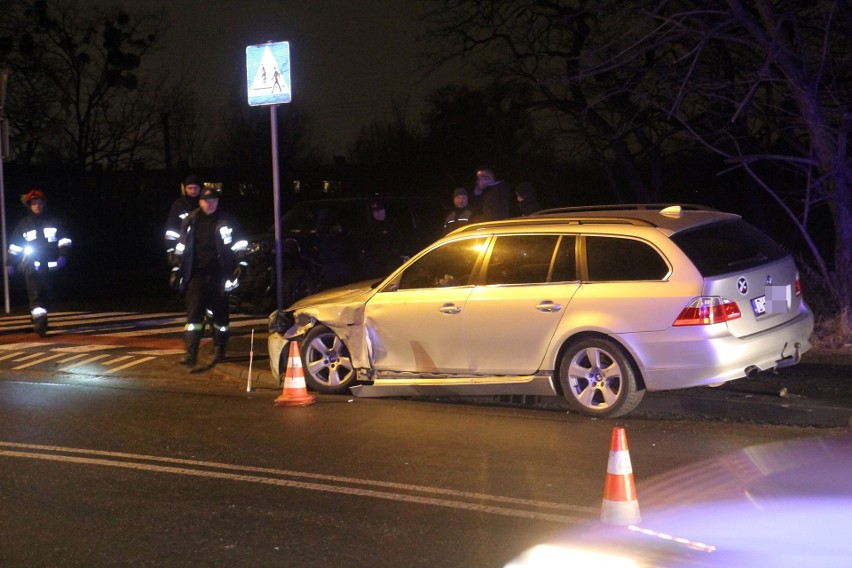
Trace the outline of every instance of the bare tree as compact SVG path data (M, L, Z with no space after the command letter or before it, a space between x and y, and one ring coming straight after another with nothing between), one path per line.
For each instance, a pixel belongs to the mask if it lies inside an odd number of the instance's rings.
M162 145L161 114L164 105L162 84L151 83L141 71L141 59L152 50L167 27L163 16L149 14L133 17L121 10L104 11L85 9L75 0L11 0L10 5L4 8L3 23L0 29L0 60L11 69L8 112L16 143L16 159L26 162L58 162L82 171L97 166L114 169L125 168Z
M617 1L607 0L437 0L432 16L432 37L454 40L437 61L460 57L482 57L484 71L533 83L543 95L539 103L561 115L570 133L600 155L615 157L637 198L651 197L655 192L642 190L661 178L662 157L692 146L707 147L752 178L754 185L785 212L812 252L813 263L832 300L848 314L852 305L852 173L848 141L852 115L852 43L852 16L845 0L816 0L809 2L762 0L709 3L698 0ZM814 210L827 207L835 231L832 251L823 251L812 234ZM649 183L637 176L642 161L651 164Z
M671 126L659 109L643 105L632 87L653 73L653 62L635 58L627 65L600 67L595 62L612 55L610 48L624 33L625 28L635 23L635 11L623 2L499 0L437 0L430 13L431 23L428 35L440 47L433 56L438 65L455 58L475 59L484 73L498 79L525 82L539 95L528 100L527 107L549 113L563 140L564 154L577 162L594 162L605 168L615 193L622 194L620 187L627 186L631 200L658 201L664 184L662 144L669 144L669 153L675 150ZM590 67L596 68L594 75L587 75Z

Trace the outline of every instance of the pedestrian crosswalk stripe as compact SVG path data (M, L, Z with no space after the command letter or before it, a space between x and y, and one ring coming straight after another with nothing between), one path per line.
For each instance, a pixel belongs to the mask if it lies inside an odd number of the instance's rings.
M90 354L88 353L80 353L58 361L60 363L65 363L80 359L81 358L85 357Z
M17 370L21 370L39 364L58 358L63 356L62 352L57 354L43 356L41 359L37 359L21 365L17 366L12 369ZM37 353L36 356L43 355L43 353Z
M18 356L22 354L23 353L19 351L17 352L12 352L8 354L1 356L0 357L0 361L12 358Z
M51 312L49 322L51 333L71 334L84 336L89 335L124 337L131 338L183 333L186 315L181 312L158 312L154 313L124 312ZM30 315L0 317L0 333L31 332L32 327ZM246 314L233 314L230 318L229 328L236 330L245 330L258 328L267 329L268 317L259 318Z
M63 368L59 371L65 371L73 369L83 365L103 359L110 356L107 354L103 354L94 356L75 363Z
M114 345L90 344L58 347L53 348L50 350L65 353L88 353L94 351L102 351L118 348Z
M38 357L42 355L42 353L38 352L37 353L33 353L14 360L13 362L21 362Z
M125 364L119 367L116 367L106 371L106 374L111 374L121 370L127 369L127 368L144 363L151 360L155 359L155 357L149 357L145 357Z
M111 333L112 336L125 337L136 337L140 336L176 333L185 331L183 322L180 326L156 329L136 330L132 331ZM228 327L232 329L237 328L243 328L262 324L265 328L268 323L268 317L261 319L235 320L230 322Z
M124 355L115 358L108 361L103 362L104 365L109 366L114 365L120 362L125 361L128 359L132 359L132 355Z

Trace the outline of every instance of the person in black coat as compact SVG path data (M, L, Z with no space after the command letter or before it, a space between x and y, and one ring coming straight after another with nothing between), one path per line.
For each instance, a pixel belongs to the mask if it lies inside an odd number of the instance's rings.
M476 170L476 183L471 198L472 222L490 221L510 218L510 202L511 196L509 188L504 182L497 180L493 169L488 166L482 166Z
M181 223L191 212L198 208L199 196L203 184L197 175L191 174L186 177L182 187L182 195L173 202L170 208L165 227L164 239L166 252L170 261L180 237Z
M514 191L518 207L522 216L528 216L544 208L540 204L538 200L532 184L528 182L521 182L516 186Z
M212 312L213 327L214 363L225 360L226 347L229 336L229 315L228 294L238 286L239 270L237 255L247 247L247 240L237 240L236 223L232 217L218 207L221 190L205 186L201 191L198 208L187 216L182 222L179 242L175 248L173 272L177 273L178 290L186 295L187 319L183 334L187 353L181 363L193 367L197 361L199 345L202 337L205 314L208 309Z

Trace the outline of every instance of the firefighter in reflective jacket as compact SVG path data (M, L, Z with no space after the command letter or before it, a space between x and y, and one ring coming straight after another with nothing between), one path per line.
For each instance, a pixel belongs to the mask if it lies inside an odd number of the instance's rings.
M35 332L42 337L48 332L48 310L53 288L53 273L65 266L71 241L66 235L63 227L58 220L45 215L45 197L42 191L35 189L28 192L21 200L30 211L16 226L12 233L7 258L7 271L9 275L20 273L24 276L30 309Z
M247 240L236 240L236 231L233 219L217 207L222 190L206 187L201 190L199 209L194 211L182 222L180 238L175 250L173 270L177 272L178 291L186 294L187 321L184 330L186 353L182 363L192 367L197 363L199 343L202 337L205 312L211 310L213 323L214 363L224 360L229 332L228 294L238 286L239 271L238 256L247 247Z
M164 240L166 252L170 263L173 262L173 255L180 236L181 223L188 215L198 207L199 195L203 184L197 175L191 174L186 177L182 187L182 195L173 202L170 208L165 228Z

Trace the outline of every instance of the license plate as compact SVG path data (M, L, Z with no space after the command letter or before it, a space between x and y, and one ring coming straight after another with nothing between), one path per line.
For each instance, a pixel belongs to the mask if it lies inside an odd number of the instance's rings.
M751 302L754 313L759 316L766 313L766 296L762 296L752 299Z

